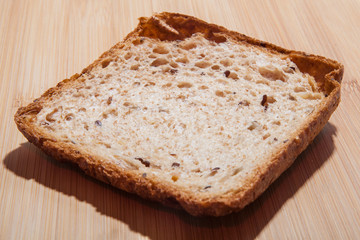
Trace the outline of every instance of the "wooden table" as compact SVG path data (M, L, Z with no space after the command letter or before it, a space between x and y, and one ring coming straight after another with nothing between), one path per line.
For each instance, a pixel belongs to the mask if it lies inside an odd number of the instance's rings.
M206 0L187 0L177 1L155 0L104 1L90 0L27 0L0 0L0 134L0 239L234 239L360 239L360 19L360 0L339 1L335 0L297 1L277 0L270 1ZM281 46L317 54L338 60L345 65L345 73L342 86L342 102L326 126L304 153L300 155L294 165L287 171L257 200L239 213L219 218L194 218L184 212L166 208L156 203L149 203L131 194L126 193L92 179L68 165L56 162L28 143L15 126L13 116L17 108L26 104L59 81L81 70L122 38L136 26L138 17L162 11L179 12L196 16L200 18Z

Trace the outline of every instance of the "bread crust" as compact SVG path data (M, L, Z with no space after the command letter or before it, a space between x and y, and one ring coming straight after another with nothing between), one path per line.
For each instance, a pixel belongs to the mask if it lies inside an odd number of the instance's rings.
M344 68L340 63L320 56L310 55L303 52L288 50L266 42L255 39L214 24L210 24L194 17L181 14L164 12L148 18L139 18L140 22L136 29L127 35L123 41L117 44L108 51L102 54L100 58L83 70L81 74L75 74L69 79L65 79L55 87L50 89L28 106L19 108L14 117L18 128L29 141L54 158L60 161L68 161L76 164L89 175L123 190L137 194L144 198L154 200L175 208L183 208L192 215L197 216L209 215L214 216L221 216L240 210L253 201L294 162L296 158L312 141L325 125L333 112L340 102L340 84L342 79ZM283 146L272 154L271 158L260 166L245 179L245 184L236 194L229 196L225 195L213 197L209 199L202 199L193 193L159 181L155 178L145 177L131 171L125 170L110 162L103 162L101 156L94 156L82 149L78 149L75 145L65 142L59 142L44 131L31 123L31 118L41 111L43 103L64 89L70 87L85 74L105 60L116 56L116 50L121 48L133 39L143 36L169 41L182 40L197 32L202 33L207 39L217 42L221 42L227 38L262 49L287 56L299 67L300 71L308 73L314 77L321 89L327 96L320 104L317 110L313 112L299 130L293 134Z

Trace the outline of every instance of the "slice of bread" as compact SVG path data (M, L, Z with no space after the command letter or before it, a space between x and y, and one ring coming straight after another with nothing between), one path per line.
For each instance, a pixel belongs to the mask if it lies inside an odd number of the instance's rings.
M259 196L295 159L307 146L321 130L340 101L340 84L343 73L343 65L326 58L288 50L246 36L186 15L170 13L161 13L148 18L140 18L139 26L121 42L117 44L84 70L50 89L28 106L20 108L14 117L19 129L28 140L56 159L75 163L88 174L121 189L175 207L181 207L193 215L224 215L241 209Z

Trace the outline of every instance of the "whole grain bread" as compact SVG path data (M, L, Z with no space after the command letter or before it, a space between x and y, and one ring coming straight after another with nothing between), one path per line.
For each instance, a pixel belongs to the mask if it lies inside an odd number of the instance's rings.
M50 89L32 103L18 110L14 118L18 128L28 140L56 159L75 163L88 174L115 187L170 206L183 208L192 215L224 215L241 209L259 196L282 172L286 170L321 130L340 101L340 85L344 67L338 62L322 57L284 49L269 43L257 40L190 16L167 12L141 19L137 28L88 67Z

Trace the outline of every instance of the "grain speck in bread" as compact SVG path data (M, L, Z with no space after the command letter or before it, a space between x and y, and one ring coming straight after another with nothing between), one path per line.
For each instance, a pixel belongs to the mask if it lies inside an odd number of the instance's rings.
M88 174L123 190L176 207L181 207L193 215L224 215L241 209L256 198L288 167L321 130L340 101L340 84L343 73L343 65L326 58L288 50L266 43L186 15L170 13L161 13L148 18L141 18L137 28L83 71L59 83L29 105L18 110L14 117L19 129L28 140L56 159L74 162Z

